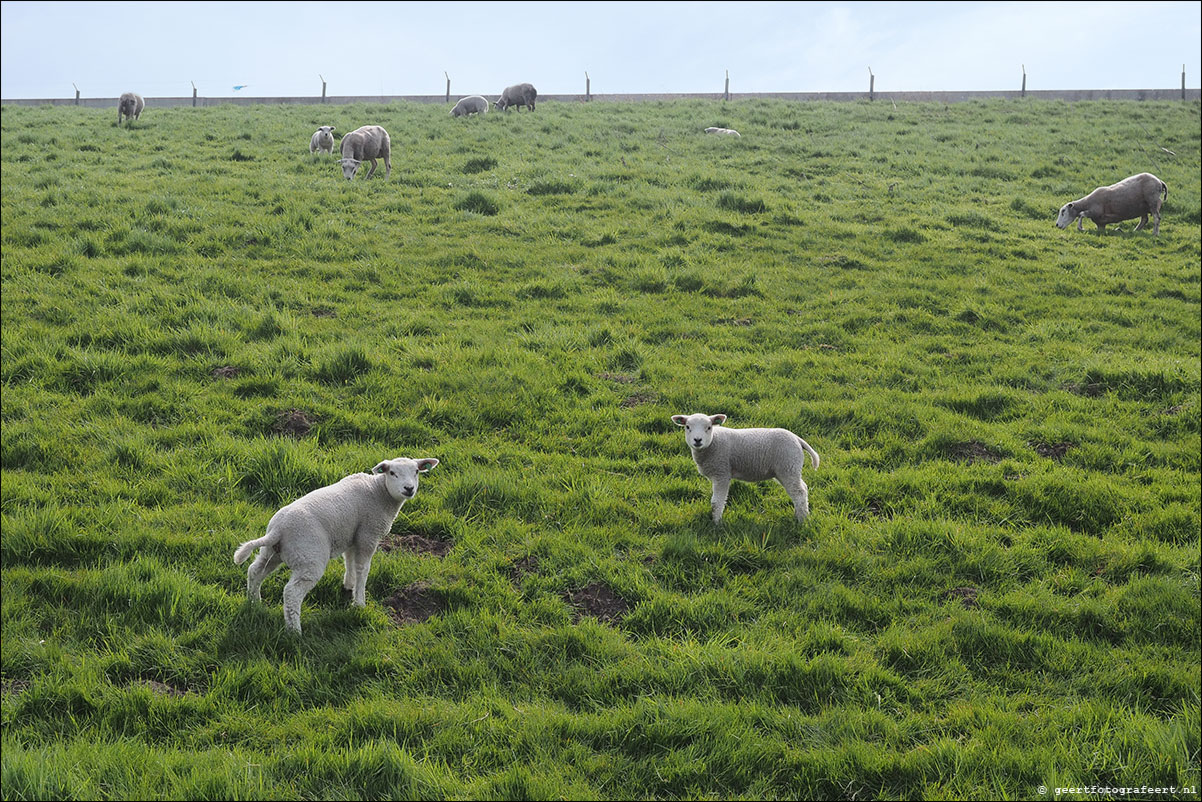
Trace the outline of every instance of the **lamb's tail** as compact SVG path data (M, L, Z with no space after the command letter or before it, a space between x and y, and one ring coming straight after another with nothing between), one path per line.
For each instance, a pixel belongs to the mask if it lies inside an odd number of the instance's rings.
M819 467L820 461L818 453L802 438L797 438L804 451L810 455L812 466L815 468Z
M1167 200L1167 185L1165 182L1161 181L1162 192L1163 200Z
M279 536L278 532L269 531L265 536L242 544L236 551L233 559L236 565L244 562L254 550L264 546L275 544L279 540Z

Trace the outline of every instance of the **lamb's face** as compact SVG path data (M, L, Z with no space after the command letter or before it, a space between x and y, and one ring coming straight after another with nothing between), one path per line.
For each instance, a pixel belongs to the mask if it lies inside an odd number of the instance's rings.
M672 417L673 422L685 429L685 438L691 449L706 449L712 442L713 436L713 427L726 421L727 415L716 415L710 416L702 414L694 414L689 416L677 415Z
M431 458L418 459L396 458L379 463L373 470L374 473L383 474L389 494L396 500L403 502L415 497L418 488L420 473L427 472L438 464L439 460Z
M359 160L348 158L344 158L340 160L344 176L347 180L353 179L362 162Z
M1059 229L1065 229L1076 217L1074 203L1070 202L1062 207L1059 211L1056 224Z

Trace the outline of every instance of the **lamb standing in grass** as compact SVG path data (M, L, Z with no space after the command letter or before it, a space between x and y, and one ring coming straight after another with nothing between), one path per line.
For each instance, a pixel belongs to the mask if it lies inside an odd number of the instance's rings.
M1158 235L1161 205L1167 197L1167 185L1151 173L1142 173L1127 178L1115 184L1097 188L1087 196L1064 205L1059 212L1056 224L1058 228L1065 229L1075 218L1079 232L1083 230L1082 223L1085 218L1091 219L1096 225L1099 233L1104 233L1106 225L1140 217L1140 223L1134 228L1138 231L1147 225L1149 213L1154 217L1154 236Z
M244 543L235 551L234 562L241 565L255 548L262 549L248 570L247 589L249 600L261 601L260 588L264 579L284 563L293 572L283 591L285 626L301 634L300 612L303 599L321 578L330 560L341 554L345 556L344 589L351 591L354 606L365 607L365 587L372 557L381 539L386 535L404 503L416 495L420 472L429 472L440 460L396 458L379 463L371 474L361 473L346 477L334 484L313 491L279 510L270 520L264 537Z
M386 181L390 175L390 138L384 127L373 125L366 125L346 134L342 137L340 148L342 157L340 161L346 180L352 180L363 161L371 161L371 168L365 178L371 178L377 167L377 158L382 158L386 166Z
M489 104L488 100L481 96L471 96L460 99L451 111L450 116L455 117L466 116L477 113L484 114L488 112L489 108Z
M802 521L809 515L808 488L801 476L805 455L809 453L813 467L819 466L819 455L802 439L788 430L777 428L730 429L721 426L727 415L672 415L673 422L685 428L686 439L699 473L712 481L712 515L715 523L720 523L732 479L753 482L764 481L775 478L785 489L793 501L797 520Z
M334 139L331 132L336 128L333 126L322 126L311 136L310 149L310 153L312 154L323 149L327 154L332 154Z
M122 123L123 116L128 120L137 120L145 106L145 101L141 95L131 92L127 92L120 95L118 106L118 126Z

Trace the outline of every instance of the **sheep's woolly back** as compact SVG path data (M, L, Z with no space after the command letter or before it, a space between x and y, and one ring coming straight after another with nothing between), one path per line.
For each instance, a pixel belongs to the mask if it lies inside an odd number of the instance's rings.
M785 429L769 428L732 429L715 425L711 444L707 448L691 450L699 471L708 478L730 478L748 481L762 481L784 475L800 476L806 456L808 452L815 467L819 464L818 454L796 435Z

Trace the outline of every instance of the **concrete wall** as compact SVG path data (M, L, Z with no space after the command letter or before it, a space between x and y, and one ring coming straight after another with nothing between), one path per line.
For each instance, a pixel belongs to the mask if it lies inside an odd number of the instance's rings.
M1202 89L1169 89L1105 90L1028 90L1025 96L1030 99L1074 101L1097 100L1178 100L1197 101L1202 99ZM197 105L203 107L229 104L240 105L267 105L288 104L321 105L321 97L186 97L145 98L148 109ZM991 91L875 92L875 100L882 102L926 102L949 103L998 98L1019 100L1024 94L1016 90ZM868 100L867 92L765 92L761 93L731 93L731 100L766 98L799 101L847 101ZM723 93L608 94L592 94L593 102L632 102L692 99L722 100ZM402 96L332 96L325 99L327 105L358 103L385 104L398 101L446 104L446 95L406 95ZM77 105L90 108L116 108L118 98L58 98L54 99L3 99L2 105L38 106L43 105ZM538 101L571 102L585 102L584 94L540 95ZM451 94L452 103L466 95Z

